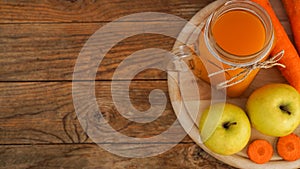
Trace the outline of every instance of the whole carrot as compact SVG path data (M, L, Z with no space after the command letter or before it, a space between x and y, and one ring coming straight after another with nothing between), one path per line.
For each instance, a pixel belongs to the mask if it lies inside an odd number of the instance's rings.
M296 47L298 51L298 54L300 54L300 20L300 1L298 0L282 0L282 1L284 5L285 10L289 19L293 35Z
M289 83L298 90L299 94L300 92L300 59L298 54L295 48L292 43L289 39L284 29L273 10L269 0L252 0L252 1L257 3L263 7L267 12L269 14L272 21L275 32L276 39L276 43L273 50L272 49L271 55L274 55L283 50L285 51L284 55L280 61L279 60L280 63L285 65L286 67L287 68L283 68L279 67L280 70L282 74Z

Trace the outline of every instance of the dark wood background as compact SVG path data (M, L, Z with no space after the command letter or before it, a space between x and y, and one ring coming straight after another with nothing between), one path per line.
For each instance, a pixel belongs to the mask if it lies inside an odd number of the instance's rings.
M187 136L176 146L163 154L153 157L138 159L121 157L111 154L92 142L84 132L77 119L72 100L72 75L76 60L81 49L88 38L97 30L106 24L120 17L139 12L163 12L176 15L188 20L201 9L214 0L0 0L0 168L104 168L220 168L233 168L209 156ZM133 123L125 119L117 112L111 97L111 81L113 73L121 61L134 52L142 49L151 48L172 49L175 39L161 35L151 34L141 34L126 39L116 45L106 56L98 70L96 78L96 92L97 100L101 110L106 116L112 126L121 133L134 137L148 137L156 135L168 129L176 118L169 100L163 115L153 123L143 124ZM154 89L162 89L168 97L167 77L165 72L152 69L138 74L130 86L130 95L133 105L140 110L147 110L150 105L148 101L149 92ZM291 37L287 19L279 0L271 0L283 25ZM131 24L142 20L127 21L126 24ZM126 79L122 79L118 83L125 83ZM124 147L131 147L124 142ZM159 25L163 21L156 20Z

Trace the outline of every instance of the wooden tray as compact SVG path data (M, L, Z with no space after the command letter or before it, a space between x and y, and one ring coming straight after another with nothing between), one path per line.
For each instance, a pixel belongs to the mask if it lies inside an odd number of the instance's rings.
M274 146L274 154L270 162L263 164L256 164L249 160L246 151L247 146L240 152L230 156L219 155L210 151L202 142L198 130L198 123L201 116L201 112L211 103L210 85L199 79L190 78L185 80L185 84L198 84L200 99L192 101L183 100L179 87L178 81L179 73L177 72L168 72L168 83L170 99L175 113L179 121L190 137L206 152L225 163L238 168L260 169L264 169L268 168L273 169L279 169L300 168L300 160L289 162L283 160L276 152L276 146L277 138L264 135L253 128L252 129L251 137L249 143L252 140L262 138L267 140ZM227 98L226 102L235 104L245 109L245 104L248 97L255 89L269 83L287 83L276 68L271 68L273 69L261 70L251 85L241 97L237 98ZM210 4L197 13L197 14L189 21L195 25L200 25L214 10L225 2L225 0L219 0ZM193 37L192 35L194 31L192 28L186 25L179 35L178 39L184 39L187 44ZM191 107L194 105L200 106L200 112L193 113L183 106L187 104ZM188 90L184 90L185 94L188 95L193 92L193 87ZM178 48L181 43L175 42L174 49ZM295 133L300 135L300 126L296 129Z

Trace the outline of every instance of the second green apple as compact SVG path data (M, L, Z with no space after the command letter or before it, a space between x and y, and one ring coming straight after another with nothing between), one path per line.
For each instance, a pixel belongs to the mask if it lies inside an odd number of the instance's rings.
M279 137L287 135L293 132L298 126L300 122L300 96L297 90L287 84L276 83L272 84L269 84L255 90L250 96L247 102L246 107L251 123L257 130L264 134L271 136Z

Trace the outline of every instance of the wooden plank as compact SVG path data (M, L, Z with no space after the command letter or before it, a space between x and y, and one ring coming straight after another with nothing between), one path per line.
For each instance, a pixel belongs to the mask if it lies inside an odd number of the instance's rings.
M0 126L1 144L23 144L31 143L29 144L40 143L61 143L84 142L87 138L76 118L76 117L72 103L71 88L71 83L1 83L0 86L1 93L0 99L1 113L1 124Z
M72 97L72 83L68 82L21 82L17 83L0 83L0 144L22 144L67 143L91 143L92 141L88 138L78 120L75 112ZM111 82L96 82L95 91L99 108L105 118L116 131L131 137L149 137L157 135L166 130L172 125L176 118L169 100L167 101L166 107L160 117L154 121L149 123L136 123L128 120L119 114L111 97ZM130 95L132 105L141 111L145 111L150 108L148 96L151 91L155 89L161 89L166 95L168 100L167 82L165 81L133 81L130 86ZM117 82L116 96L120 98L124 97L124 86L125 82ZM182 142L191 142L190 138L186 137ZM172 138L172 133L167 136Z
M85 24L8 24L0 25L0 81L21 81L64 80L72 80L72 76L77 58L82 48L90 36L104 25L95 23ZM98 69L96 80L108 80L112 78L114 71L125 58L137 51L148 48L158 48L167 50L171 50L175 39L167 36L156 34L139 34L120 41L110 50L102 61ZM162 30L169 30L174 34L179 33L183 25L182 23L163 21L165 22L156 22L140 23L139 25L144 25L152 26L153 30L159 31ZM160 71L152 69L142 73L135 78L139 79L166 79L166 75ZM136 23L120 23L115 26L115 34L124 34L122 27L135 27ZM114 40L115 36L108 36L102 35L109 41ZM145 62L144 58L138 58L133 66L140 62ZM154 55L149 52L148 56ZM93 79L85 79L88 80L95 80ZM111 32L107 32L109 35ZM152 64L151 61L147 60ZM156 61L160 62L161 60Z
M89 22L112 21L126 15L142 12L162 12L179 16L186 19L191 18L197 11L214 0L203 0L199 1L195 0L184 1L178 0L170 0L166 1L156 0L133 0L129 1L125 0L103 0L99 1L89 0L72 0L62 1L54 0L50 1L46 0L30 0L26 1L12 0L8 1L0 1L0 23L13 23L56 22Z
M145 158L125 158L112 154L93 144L83 144L61 145L19 145L15 146L11 145L4 146L0 146L1 158L0 163L0 167L4 169L19 168L27 168L34 169L43 168L47 169L54 168L86 168L90 169L95 168L108 169L106 168L117 169L121 169L143 168L150 169L171 168L176 169L205 168L232 169L233 168L213 158L206 153L198 146L193 143L187 144L180 144L166 152L157 156ZM118 145L130 149L131 145Z
M146 0L142 1L134 0L129 1L123 0L113 0L91 1L86 0L82 1L76 0L61 1L33 0L24 1L14 0L8 1L0 1L0 23L14 23L59 22L91 22L112 21L124 16L140 12L162 12L179 16L185 19L189 19L197 12L205 6L214 0L203 0L199 1L193 0L186 1L174 0L165 1L155 0ZM276 0L269 0L278 14L278 18L281 20L287 20L285 12L280 1Z
M0 81L49 81L72 80L72 77L76 60L84 44L91 35L100 28L104 26L104 24L91 23L87 24L74 23L72 24L0 24ZM96 80L108 80L112 79L115 70L123 60L133 53L148 48L158 48L170 51L176 39L167 36L155 34L140 34L126 39L115 45L108 53L102 61L97 71ZM183 26L182 23L174 22L162 21L160 22L149 22L141 23L150 26L152 25L154 30L158 31L166 29L175 34L180 32ZM141 63L148 63L148 65L161 64L164 56L159 57L159 53L155 54L146 52L145 56L136 58L128 71L139 67ZM135 79L166 79L166 73L162 71L154 69L149 69L138 74ZM131 22L126 23L118 23L115 30L117 34L125 33L118 29L125 26L132 27L137 23ZM291 38L291 34L287 20L284 24ZM151 56L156 56L156 60L144 59ZM113 40L115 36L109 37L106 36L107 40ZM95 80L86 76L85 80Z

